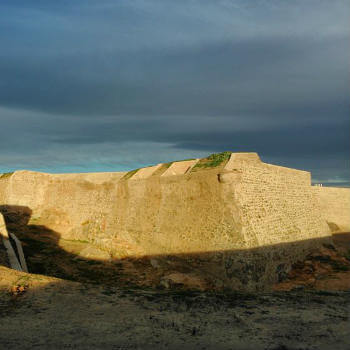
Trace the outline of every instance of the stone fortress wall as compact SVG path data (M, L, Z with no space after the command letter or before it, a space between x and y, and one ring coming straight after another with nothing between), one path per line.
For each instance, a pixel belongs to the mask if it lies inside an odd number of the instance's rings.
M209 269L208 273L220 276L224 283L238 289L256 289L277 278L276 271L285 269L312 249L329 238L335 226L342 230L350 230L350 216L345 214L350 212L350 189L342 189L311 186L311 175L307 172L263 163L256 153L225 153L221 162L210 158L164 164L129 172L82 174L48 174L29 171L19 171L0 178L0 205L29 208L32 212L29 224L44 225L58 233L61 238L87 240L107 251L115 258L164 255L174 255L203 260L203 268Z
M321 187L317 186L312 186L312 189L319 201L322 215L326 219L330 226L333 231L350 232L350 188Z

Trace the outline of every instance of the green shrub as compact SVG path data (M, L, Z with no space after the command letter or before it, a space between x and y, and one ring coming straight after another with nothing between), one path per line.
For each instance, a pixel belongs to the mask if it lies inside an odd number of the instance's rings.
M125 174L122 179L124 180L128 180L130 178L135 174L136 174L139 169L135 169L135 170L130 171Z
M4 173L0 175L0 179L3 179L11 177L14 173L15 172L8 172Z
M194 167L193 169L204 168L213 168L219 166L224 162L228 161L230 157L232 152L226 151L221 153L212 154L206 158L201 159Z

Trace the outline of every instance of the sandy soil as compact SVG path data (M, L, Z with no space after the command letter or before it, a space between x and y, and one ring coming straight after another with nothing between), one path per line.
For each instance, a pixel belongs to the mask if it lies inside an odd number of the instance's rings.
M38 275L31 275L12 271L4 267L0 267L0 341L1 349L259 349L346 349L350 348L349 326L350 292L314 292L301 291L258 294L192 292L181 290L161 291L142 289L119 289L72 282ZM22 292L12 287L19 285L25 286Z

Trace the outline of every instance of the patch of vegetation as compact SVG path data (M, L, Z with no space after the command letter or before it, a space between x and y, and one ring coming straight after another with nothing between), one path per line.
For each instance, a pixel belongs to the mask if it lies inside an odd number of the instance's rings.
M15 173L13 172L8 172L4 173L0 175L0 179L5 179L10 177Z
M156 176L161 175L174 163L172 162L168 162L170 163L165 163L160 166L152 175L152 176Z
M214 168L220 166L223 162L227 162L228 161L230 157L232 152L227 151L220 153L212 154L206 158L201 159L194 167L192 170L196 171L197 170L205 168Z
M178 160L166 163L164 163L151 175L154 176L158 176L163 174L173 163L178 162L193 160L195 159L193 158L187 158L189 159Z
M59 238L62 240L67 242L80 243L91 243L87 240L73 239L67 239Z
M127 180L133 176L135 174L136 174L139 169L135 169L135 170L130 171L123 176L122 179L123 180Z
M166 169L167 169L174 163L172 162L168 162L170 163L166 163L161 166L164 167Z
M30 282L31 278L31 276L25 275L24 276L20 276L15 283L15 285L26 285Z
M31 216L28 222L28 225L34 225L38 223L39 221L40 223L41 217L37 216L39 217L34 216L36 217L32 216L32 218Z

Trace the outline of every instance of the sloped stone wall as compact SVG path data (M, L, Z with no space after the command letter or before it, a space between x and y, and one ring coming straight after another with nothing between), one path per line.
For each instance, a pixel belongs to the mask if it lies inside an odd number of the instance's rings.
M248 247L254 247L291 242L321 237L329 235L329 229L321 213L319 202L311 188L311 176L309 172L267 164L260 161L245 161L238 160L235 164L235 171L237 180L226 186L231 189L225 192L233 193L242 223L242 234Z
M6 184L3 191L3 196L1 204L14 207L27 207L31 212L29 224L44 225L66 238L73 239L92 239L100 233L105 225L105 217L112 206L114 185L125 173L76 174L48 174L29 171L17 171L9 178L5 180ZM0 178L0 186L2 181Z
M312 186L312 190L318 199L322 214L328 223L332 231L339 231L350 232L350 188L340 188L326 187Z

